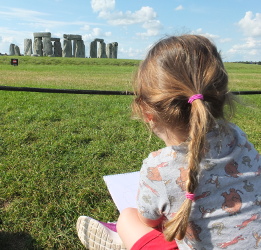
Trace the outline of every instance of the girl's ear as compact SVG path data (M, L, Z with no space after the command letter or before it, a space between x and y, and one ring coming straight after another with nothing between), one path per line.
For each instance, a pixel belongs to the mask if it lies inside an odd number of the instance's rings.
M144 122L148 123L152 121L154 119L154 115L148 111L148 109L143 105L141 105L142 114L143 116Z
M143 113L144 119L144 121L147 123L151 122L151 120L152 122L154 117L153 114L145 112Z

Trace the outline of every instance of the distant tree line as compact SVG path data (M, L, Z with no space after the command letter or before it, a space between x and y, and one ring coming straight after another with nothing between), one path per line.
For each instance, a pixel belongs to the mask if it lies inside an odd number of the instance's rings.
M249 61L238 61L234 63L239 63L250 64L254 64L261 65L261 61L257 62Z

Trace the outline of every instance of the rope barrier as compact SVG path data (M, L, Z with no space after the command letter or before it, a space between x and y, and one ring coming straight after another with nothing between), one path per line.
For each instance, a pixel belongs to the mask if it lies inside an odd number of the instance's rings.
M87 90L67 89L60 89L44 88L40 88L22 87L4 86L0 86L0 90L9 91L14 91L33 92L52 93L58 93L77 94L87 94L106 95L134 95L134 93L133 92L125 91L112 91L92 90ZM261 90L259 91L233 91L231 92L235 95L248 95L261 94Z
M250 95L257 94L261 94L261 91L230 91L235 95Z
M10 91L14 91L33 92L54 93L58 93L77 94L87 94L106 95L133 95L133 92L123 91L110 91L92 90L86 90L68 89L60 89L44 88L40 88L22 87L18 87L4 86L0 86L0 90Z

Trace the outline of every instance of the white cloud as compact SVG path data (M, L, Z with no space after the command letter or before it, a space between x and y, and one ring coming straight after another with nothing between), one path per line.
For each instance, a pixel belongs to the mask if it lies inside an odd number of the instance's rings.
M82 36L82 37L84 41L91 41L95 39L96 38L100 38L104 39L104 37L109 37L113 34L110 32L105 32L100 28L94 28L90 31L91 32Z
M31 18L35 18L41 16L47 16L48 14L42 12L34 11L26 9L16 8L7 8L7 10L5 11L0 11L0 13L1 17L5 19L16 18L22 20L30 20Z
M204 36L211 40L213 42L227 43L232 41L232 39L230 38L222 38L218 35L213 34L205 32L202 32L204 31L201 28L197 29L198 30L192 32L192 34L196 34Z
M213 41L214 40L218 39L219 37L220 36L208 33L202 32L204 31L200 28L198 29L197 30L192 32L192 34L195 34L204 36Z
M80 29L82 30L89 31L90 29L90 25L86 24Z
M230 42L233 40L230 38L220 38L219 41L221 43L225 43Z
M109 37L112 36L112 32L108 31L110 32L105 32L104 35L105 33L105 37Z
M241 19L238 23L239 26L242 30L246 36L255 37L261 36L261 13L256 13L254 17L254 15L251 11L247 11L249 12L246 12L244 18Z
M90 23L84 22L57 21L46 19L44 18L49 15L47 13L41 12L24 9L18 8L6 8L6 11L0 11L1 18L5 19L6 21L11 20L18 19L17 25L23 26L26 27L33 27L31 28L35 30L42 31L48 29L48 31L53 29L55 27L60 27L64 26L65 27L69 25L83 25L85 29L89 24Z
M261 51L261 41L250 37L249 37L245 39L245 43L241 44L237 44L232 47L229 52L232 53L238 53L236 52L241 51L242 54L244 51L248 53L249 52L251 51L252 55L254 52L252 51L257 51L257 50Z
M154 9L148 6L143 6L138 10L133 12L129 11L124 12L122 11L110 11L110 9L114 9L115 1L96 0L92 0L92 7L95 11L99 12L98 17L107 20L108 24L116 26L125 26L129 25L140 24L143 29L146 29L146 32L142 33L137 33L137 35L145 37L155 36L159 34L160 31L163 27L159 20L157 20L157 14ZM98 4L98 1L103 7L95 7L94 4Z
M118 53L118 57L121 58L127 58L125 57L132 59L140 59L145 57L145 53L147 53L142 49L136 49L132 48L124 49L123 47L119 47Z
M2 37L2 38L1 42L10 44L11 43L15 43L16 41L14 37L10 36L6 36Z
M113 10L115 7L115 0L91 0L91 6L94 12L105 11Z
M228 54L233 55L231 56L241 55L243 61L244 60L249 60L256 61L260 61L261 55L261 41L259 37L261 36L261 13L257 13L254 15L251 11L247 11L249 12L246 12L244 17L238 22L238 26L240 27L242 31L245 36L242 43L239 43L234 45L228 50Z
M260 61L261 51L261 41L257 39L250 37L247 38L243 40L246 41L243 43L234 45L228 52L229 54L234 55L242 55L244 60L251 60L248 58L252 58L252 60Z
M102 11L99 13L99 17L107 20L109 24L114 25L130 25L134 24L147 22L147 21L155 19L157 15L153 8L146 6L147 7L143 7L139 10L134 12L129 11L125 12L125 13L121 11L115 12Z
M137 35L144 37L156 36L159 35L159 34L163 27L159 20L151 20L147 22L146 22L141 26L148 31L144 32L146 33L137 33Z
M182 5L180 5L175 8L176 11L183 10L184 9Z
M98 37L102 35L102 30L99 28L93 28L92 33L92 34L94 37Z

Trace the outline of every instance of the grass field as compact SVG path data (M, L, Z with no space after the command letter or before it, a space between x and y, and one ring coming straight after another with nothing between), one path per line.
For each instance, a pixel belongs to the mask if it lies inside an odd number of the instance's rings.
M132 96L110 96L34 93L1 91L0 106L0 128L0 249L84 249L76 236L75 225L78 216L84 214L105 221L113 221L117 219L118 214L101 176L139 170L142 160L151 151L162 147L163 143L154 137L149 140L149 134L139 122L130 119L131 114L129 106L132 100ZM10 57L0 57L0 85L31 87L108 90L132 91L131 80L139 61L127 60L64 58L41 58L19 57L19 67L10 66ZM261 152L261 133L260 129L261 117L261 96L257 95L241 96L241 104L237 105L238 111L232 121L238 124L243 128L257 148ZM227 63L226 67L230 77L230 86L232 90L261 90L261 66Z

